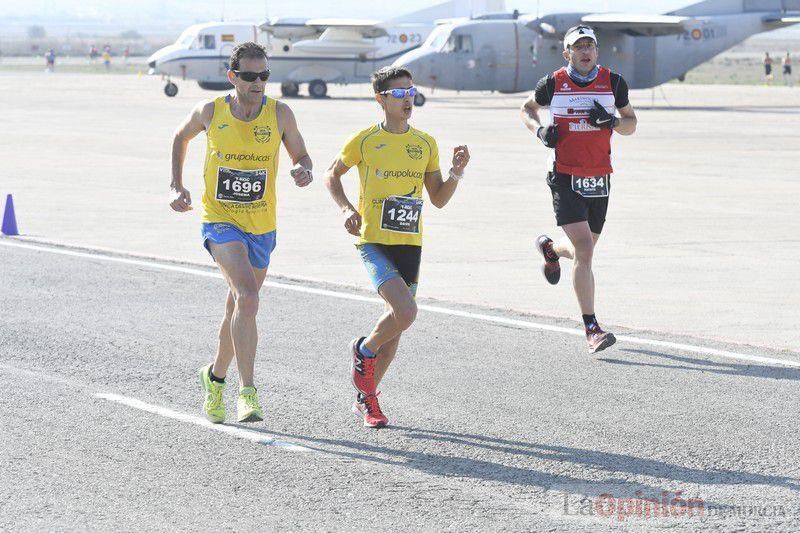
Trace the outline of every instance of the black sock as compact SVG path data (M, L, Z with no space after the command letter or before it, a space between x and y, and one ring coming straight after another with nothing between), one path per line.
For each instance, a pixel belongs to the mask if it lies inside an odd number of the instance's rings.
M596 329L599 329L599 325L595 316L595 314L587 315L585 313L582 317L587 331L592 331Z
M225 379L223 378L219 378L213 374L212 370L213 366L213 364L210 368L209 366L209 372L208 370L209 377L212 382L225 383Z

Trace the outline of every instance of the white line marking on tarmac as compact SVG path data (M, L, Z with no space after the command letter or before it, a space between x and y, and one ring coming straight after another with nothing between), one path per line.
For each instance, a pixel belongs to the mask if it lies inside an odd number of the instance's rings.
M214 424L201 417L182 413L166 408L149 404L137 399L110 393L96 393L92 396L117 403L136 409L186 423L194 424L239 438L260 444L276 447L291 451L300 452L313 451L310 449L287 441L283 441L264 433L222 424Z
M222 274L196 268L165 264L152 261L103 255L0 240L0 245L83 258L126 264L207 277L222 278ZM693 353L747 361L749 362L800 368L800 361L759 356L687 344L655 340L618 334L617 339L632 344L673 349ZM555 332L584 338L584 333L581 329L557 326L522 320L457 310L448 308L421 304L418 309L429 312L524 328ZM269 281L265 285L275 288L342 299L383 304L382 299L343 292Z

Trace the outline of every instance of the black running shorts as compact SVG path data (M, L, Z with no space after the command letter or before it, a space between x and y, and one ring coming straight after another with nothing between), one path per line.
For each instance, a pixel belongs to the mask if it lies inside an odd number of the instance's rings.
M546 180L551 190L553 201L553 206L558 226L584 221L588 222L591 232L597 234L601 234L606 218L609 196L591 198L582 196L572 189L572 179L571 175L549 172ZM610 175L607 182L610 195Z

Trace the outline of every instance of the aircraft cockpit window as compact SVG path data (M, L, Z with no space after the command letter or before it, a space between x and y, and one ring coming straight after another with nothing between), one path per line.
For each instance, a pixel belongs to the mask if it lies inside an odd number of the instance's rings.
M181 37L178 42L182 45L187 48L191 46L195 40L196 36L196 34L189 34Z
M437 26L429 36L425 44L426 47L430 47L437 51L440 51L447 41L452 29L450 26Z
M214 49L216 48L215 43L215 36L213 35L204 35L202 36L203 48L206 49Z
M470 53L473 51L472 35L451 35L446 44L443 51L445 52Z

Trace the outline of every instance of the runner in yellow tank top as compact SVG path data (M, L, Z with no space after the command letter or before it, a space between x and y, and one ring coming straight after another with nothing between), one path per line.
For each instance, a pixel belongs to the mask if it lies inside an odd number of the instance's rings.
M204 414L212 422L219 423L225 420L223 393L227 369L235 356L239 373L240 391L237 406L239 422L262 421L263 414L254 385L253 374L257 341L256 316L259 304L259 291L266 277L270 256L276 244L276 197L275 190L279 149L282 141L294 164L290 173L298 187L308 186L312 180L312 163L292 112L287 105L263 96L269 73L265 48L250 41L237 46L232 52L228 77L235 89L235 94L199 104L175 132L172 156L172 209L183 213L192 209L191 195L183 183L183 165L189 141L204 130L207 134L207 152L205 160L202 229L204 244L221 270L229 288L224 317L220 327L218 348L214 362L200 369L200 379L204 394Z
M213 116L207 131L207 149L204 172L205 190L202 199L204 212L202 218L203 223L229 223L248 233L264 234L276 230L276 193L275 186L281 140L276 116L277 101L263 96L260 114L252 121L242 121L232 115L230 105L231 99L230 95L216 98L213 103Z
M415 321L417 309L415 298L421 255L424 203L422 188L427 189L430 203L439 208L445 207L453 195L469 160L469 153L466 145L454 148L449 178L444 181L439 166L439 153L435 139L409 125L416 88L412 86L411 72L401 68L385 67L373 74L372 80L376 99L385 114L383 122L354 134L346 143L340 155L327 171L325 178L327 188L344 215L346 231L358 237L357 247L374 286L385 302L385 310L369 335L354 340L350 345L351 379L358 393L351 410L362 419L366 427L379 428L388 425L388 420L381 411L377 397L377 387L396 353L401 333ZM358 210L351 204L343 190L341 178L353 165L358 167L360 182Z

